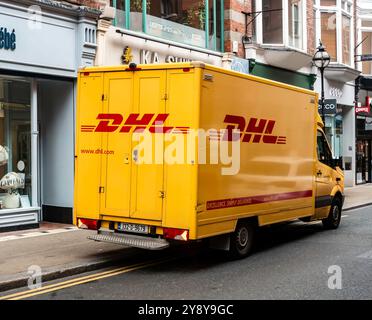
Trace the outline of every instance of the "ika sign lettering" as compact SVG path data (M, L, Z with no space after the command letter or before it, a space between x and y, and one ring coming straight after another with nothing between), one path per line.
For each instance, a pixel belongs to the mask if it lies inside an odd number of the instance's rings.
M9 50L14 51L16 48L16 38L15 29L14 29L11 31L6 28L2 27L0 27L0 49Z

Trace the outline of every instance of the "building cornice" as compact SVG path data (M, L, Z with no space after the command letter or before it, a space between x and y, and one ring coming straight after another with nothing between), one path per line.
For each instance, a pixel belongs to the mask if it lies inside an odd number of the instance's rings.
M85 6L80 6L72 4L65 2L50 0L5 0L4 3L8 3L11 5L20 5L25 7L29 7L34 5L39 6L43 10L45 10L51 13L56 13L74 17L78 18L81 17L85 17L97 20L101 14L100 10L92 8Z

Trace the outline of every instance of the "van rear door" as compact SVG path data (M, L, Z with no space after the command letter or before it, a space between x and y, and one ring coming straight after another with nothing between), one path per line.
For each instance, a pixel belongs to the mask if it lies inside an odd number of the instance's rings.
M130 211L131 179L132 164L130 160L131 148L131 135L120 133L125 117L132 111L133 105L133 72L117 72L115 73L106 73L104 76L104 105L103 110L102 123L108 122L107 129L103 136L101 178L102 183L101 200L101 214L113 216L130 217Z
M159 114L165 113L166 71L149 71L144 71L112 73L105 74L104 85L105 90L104 112L111 117L111 124L114 125L114 121L121 122L120 126L115 131L104 134L102 150L103 154L101 178L104 188L101 197L101 214L105 215L150 220L161 220L163 207L163 163L138 164L136 159L144 155L135 153L139 150L134 148L133 133L137 128L149 127ZM155 139L154 133L151 139ZM155 153L155 147L151 151Z

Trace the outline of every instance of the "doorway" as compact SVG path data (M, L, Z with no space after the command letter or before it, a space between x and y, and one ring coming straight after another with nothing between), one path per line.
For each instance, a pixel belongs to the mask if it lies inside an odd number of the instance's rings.
M368 183L372 182L371 175L371 140L363 139L361 139L356 141L356 184L361 184Z

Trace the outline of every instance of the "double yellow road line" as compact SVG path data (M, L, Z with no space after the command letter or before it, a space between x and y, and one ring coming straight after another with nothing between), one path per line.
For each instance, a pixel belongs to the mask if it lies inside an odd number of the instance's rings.
M44 286L40 288L33 289L4 296L0 297L0 300L19 300L56 291L75 286L106 278L126 273L137 270L167 262L175 258L171 258L169 259L159 259L140 263L122 267L90 275L77 278L54 284Z

